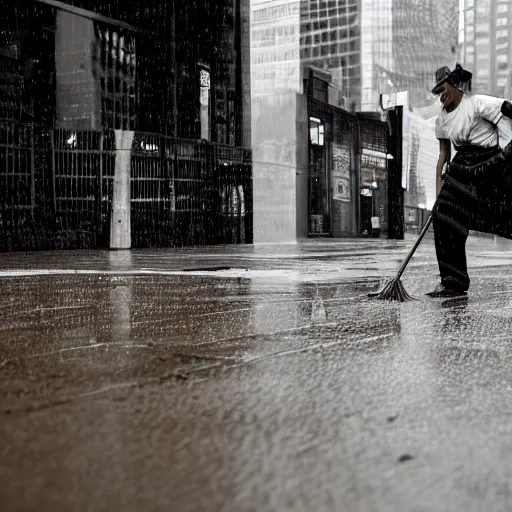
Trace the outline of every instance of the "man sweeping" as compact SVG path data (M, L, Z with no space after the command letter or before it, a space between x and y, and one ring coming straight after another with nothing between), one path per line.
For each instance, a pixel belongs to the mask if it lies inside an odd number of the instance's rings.
M512 168L507 146L503 152L499 145L498 123L504 115L512 120L512 104L504 99L482 95L472 95L468 90L472 74L459 65L452 71L446 67L439 69L436 74L437 83L432 92L440 97L443 107L436 123L436 136L440 143L440 152L437 168L437 188L438 198L433 214L433 221L437 258L442 282L428 296L435 297L448 297L465 295L470 284L467 268L465 245L470 230L485 232L512 239ZM450 164L452 143L458 152ZM442 175L444 164L448 164L446 172Z

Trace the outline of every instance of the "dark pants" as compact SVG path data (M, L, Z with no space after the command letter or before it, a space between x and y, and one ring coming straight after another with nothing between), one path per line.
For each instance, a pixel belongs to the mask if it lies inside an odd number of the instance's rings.
M437 257L442 283L447 288L459 291L465 291L469 288L470 280L467 270L465 244L470 230L485 232L512 239L512 167L500 158L501 150L498 146L491 148L479 148L472 145L459 149L446 174L444 183L435 206L433 222Z

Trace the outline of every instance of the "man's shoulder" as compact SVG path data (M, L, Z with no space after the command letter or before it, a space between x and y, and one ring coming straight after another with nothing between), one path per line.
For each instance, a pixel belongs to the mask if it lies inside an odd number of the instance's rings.
M483 94L473 94L475 95L471 95L467 96L468 100L472 101L476 104L485 105L493 105L500 102L505 101L501 98L496 96L487 95Z
M472 95L466 96L468 101L470 101L474 103L475 104L485 104L491 97L487 95L479 94L476 94Z

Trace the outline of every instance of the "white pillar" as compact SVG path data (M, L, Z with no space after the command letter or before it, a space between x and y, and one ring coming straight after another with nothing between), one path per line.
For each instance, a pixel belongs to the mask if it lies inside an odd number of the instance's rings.
M131 246L131 224L130 220L131 202L130 177L131 165L131 151L134 135L134 131L115 130L116 151L115 152L115 168L113 188L112 213L111 219L110 244L110 249L129 249Z

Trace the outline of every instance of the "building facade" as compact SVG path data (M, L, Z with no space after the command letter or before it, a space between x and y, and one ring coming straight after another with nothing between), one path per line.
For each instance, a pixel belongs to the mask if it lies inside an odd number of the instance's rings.
M157 0L110 2L98 2L90 0L70 0L66 2L37 1L18 5L4 0L0 56L3 65L18 77L20 65L24 72L19 79L23 82L14 94L11 113L4 112L4 117L50 123L56 118L64 118L80 127L134 127L138 130L192 138L200 138L231 145L242 145L244 68L249 49L241 43L249 34L243 33L242 10L247 15L247 6L241 1L191 3L184 0L169 2Z

